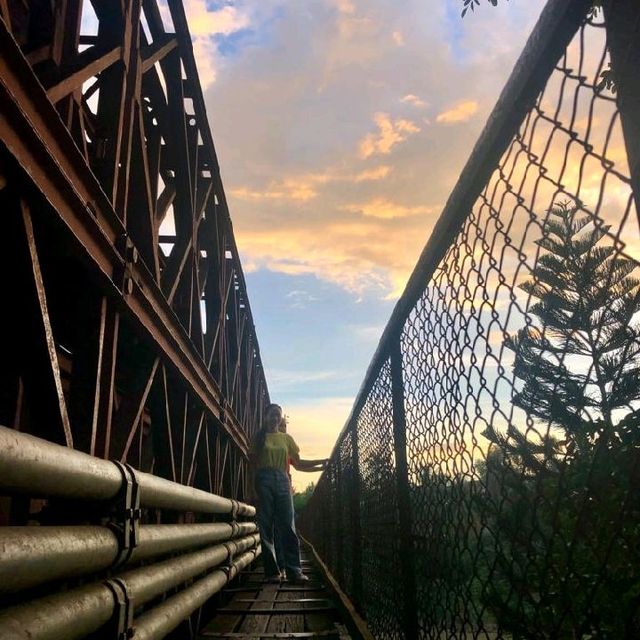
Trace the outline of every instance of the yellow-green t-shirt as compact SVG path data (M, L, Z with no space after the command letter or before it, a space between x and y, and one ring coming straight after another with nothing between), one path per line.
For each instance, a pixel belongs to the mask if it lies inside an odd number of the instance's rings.
M258 456L257 463L257 468L269 468L278 469L284 472L288 472L288 462L290 458L296 460L299 456L299 448L293 439L289 434L281 432L266 433L264 446Z

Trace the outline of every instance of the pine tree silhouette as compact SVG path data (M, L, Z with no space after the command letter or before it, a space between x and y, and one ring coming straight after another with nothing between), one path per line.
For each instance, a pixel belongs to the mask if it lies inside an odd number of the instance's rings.
M514 373L525 384L515 395L514 402L531 416L565 431L571 449L589 449L598 437L615 438L616 421L633 408L634 402L640 400L640 326L637 317L640 312L640 280L632 276L639 263L621 255L612 242L603 242L610 227L604 225L596 226L590 216L580 214L577 208L565 203L551 209L538 244L544 252L540 256L529 280L520 287L538 301L528 311L538 321L522 329L505 343L515 352Z
M513 425L503 434L490 427L483 433L491 443L485 466L485 494L480 506L491 530L498 532L493 552L487 555L490 576L483 600L503 628L522 638L632 638L640 623L640 326L640 282L633 274L639 263L623 255L607 234L609 228L565 202L552 208L544 224L540 255L528 281L520 286L536 301L528 309L529 323L505 342L514 353L514 376L521 382L512 400L527 413L531 427L526 432Z

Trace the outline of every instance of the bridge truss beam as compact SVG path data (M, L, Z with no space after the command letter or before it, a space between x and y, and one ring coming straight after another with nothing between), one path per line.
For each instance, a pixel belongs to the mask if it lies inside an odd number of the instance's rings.
M94 455L119 460L175 481L241 500L245 493L247 448L268 396L257 340L182 4L173 0L161 8L155 0L66 0L62 2L0 2L0 197L8 243L1 259L9 328L0 340L8 356L1 366L4 385L0 399L0 423ZM20 525L33 505L20 515L13 506L7 518Z

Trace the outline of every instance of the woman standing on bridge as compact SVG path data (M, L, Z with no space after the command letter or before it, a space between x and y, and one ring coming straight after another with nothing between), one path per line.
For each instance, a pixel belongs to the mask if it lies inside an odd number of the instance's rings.
M298 446L290 435L279 430L284 420L282 409L278 404L271 404L266 409L264 425L256 435L251 448L250 459L251 466L254 471L255 487L258 500L257 511L257 520L261 538L262 551L266 580L270 582L279 582L280 576L274 541L274 531L279 535L283 547L284 563L288 579L301 583L308 581L301 568L299 540L295 529L294 512L288 470L289 459L295 468L304 470L320 465L320 469L324 468L325 460L300 460Z

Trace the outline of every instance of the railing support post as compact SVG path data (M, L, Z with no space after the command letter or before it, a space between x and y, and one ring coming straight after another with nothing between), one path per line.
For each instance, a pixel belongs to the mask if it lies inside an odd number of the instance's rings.
M359 452L357 422L357 418L354 417L349 428L351 432L352 458L352 480L351 503L352 527L352 594L354 602L359 607L362 602L362 546L361 525L360 502L360 485Z
M402 367L402 356L399 336L391 342L390 364L392 393L394 454L395 452L398 514L397 520L401 570L403 578L404 631L406 639L413 639L418 637L418 628L414 548L412 532L412 512L407 458L406 420L404 404L404 385Z
M640 66L640 9L637 0L610 0L604 3L605 22L607 33L607 42L611 59L612 74L616 87L616 94L626 148L631 181L638 220L640 224L640 77L638 73Z
M344 529L344 524L342 518L344 512L343 505L343 474L341 457L339 454L336 459L335 482L336 508L335 516L337 537L336 535L336 572L340 583L344 584L344 564L343 537L341 533Z

